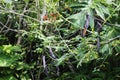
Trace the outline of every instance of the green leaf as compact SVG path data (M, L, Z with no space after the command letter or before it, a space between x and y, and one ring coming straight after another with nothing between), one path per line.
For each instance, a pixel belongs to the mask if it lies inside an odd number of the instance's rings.
M81 66L82 63L86 63L90 61L98 58L98 56L97 52L93 51L88 51L87 53L82 56L82 58L80 58L80 60L78 64L77 65L77 69L80 65ZM80 54L81 54L81 53L80 52Z
M107 14L110 15L108 8L102 5L98 5L99 7L99 9L100 7L102 11Z
M99 7L94 10L96 11L98 16L100 16L104 21L105 19L105 17L103 11L102 12L101 7L100 9Z
M3 76L2 77L1 75L0 80L18 80L12 75L5 75Z
M12 45L3 45L3 51L5 51L7 53L11 53Z
M12 0L2 0L6 3L7 3L11 4L12 2Z
M94 78L91 80L104 80L101 78Z
M120 40L116 40L113 44L115 48L115 49L119 54L120 50Z
M105 44L100 51L103 53L104 53L109 50L109 45L107 44Z
M19 59L19 56L16 56L12 55L12 57L8 55L0 54L0 67L8 67L12 65L13 65L13 63L17 62L15 61Z
M21 52L22 50L20 46L12 46L12 51L17 52Z
M93 31L94 27L94 15L92 11L91 10L89 14L90 16L90 23L89 24Z
M20 47L21 46L13 46L9 44L10 45L3 45L3 51L7 52L5 53L17 52L21 52L22 51Z
M57 58L56 66L58 66L62 64L63 63L65 63L63 62L69 58L69 54L64 54L63 56L58 59Z
M26 4L27 2L28 4L29 0L24 0Z
M81 28L79 27L83 28L85 23L86 17L86 12L84 11L81 12L70 16L66 19L70 19L72 23L72 24L74 27L75 28Z
M74 3L70 4L71 9L72 8L76 8L75 9L79 8L79 10L83 8L87 5L89 4L87 2L83 2L83 1L79 3Z
M17 62L16 69L16 70L29 69L31 67L29 66L23 62Z
M106 0L107 5L108 4L112 4L113 2L112 1L114 0Z

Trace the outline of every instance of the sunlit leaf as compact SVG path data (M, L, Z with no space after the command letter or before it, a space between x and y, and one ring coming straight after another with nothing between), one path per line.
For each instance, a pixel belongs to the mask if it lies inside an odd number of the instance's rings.
M20 56L12 56L12 57L8 55L0 54L1 55L0 58L0 67L8 67L13 65L13 63L15 63L17 59L18 61L19 57Z

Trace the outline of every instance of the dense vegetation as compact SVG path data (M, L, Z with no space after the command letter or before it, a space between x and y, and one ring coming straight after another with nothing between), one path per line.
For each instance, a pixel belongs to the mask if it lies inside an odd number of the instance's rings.
M0 80L70 80L120 80L120 0L0 0Z

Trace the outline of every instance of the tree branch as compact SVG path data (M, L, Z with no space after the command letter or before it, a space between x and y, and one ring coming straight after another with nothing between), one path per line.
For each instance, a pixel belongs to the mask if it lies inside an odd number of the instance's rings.
M108 44L112 42L117 39L120 39L120 35L118 35L118 36L108 40L108 41L101 43L102 44Z
M27 2L24 8L22 14L21 12L22 15L20 16L19 21L19 25L18 30L22 29L21 28L21 26L24 26L22 24L23 20L23 16L21 16L24 15L28 6L28 4ZM19 36L17 41L17 45L19 45L21 43L22 37L22 35L21 37L19 32L18 34Z
M21 31L14 29L12 29L10 28L5 25L1 22L0 23L3 27L0 32L0 33L3 32L3 28L7 28L7 32L8 31L10 30L11 31L17 32L17 33Z

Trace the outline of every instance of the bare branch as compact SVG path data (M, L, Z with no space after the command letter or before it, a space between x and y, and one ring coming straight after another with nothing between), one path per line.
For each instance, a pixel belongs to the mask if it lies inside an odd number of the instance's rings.
M1 22L0 23L3 27L8 29L7 31L10 31L8 30L16 32L21 32L19 30L13 29L10 28L5 25ZM3 28L2 28L0 32L0 34L3 30Z
M53 52L51 48L52 47L48 47L49 51L50 54L53 59L56 59L56 57Z
M23 27L22 23L23 19L23 15L24 15L28 6L28 4L27 2L24 8L22 14L21 12L22 16L21 14L19 20L19 25L18 29L19 31L22 25ZM22 37L22 35L21 37L19 32L18 36L19 35L17 42L17 46L18 45L21 43Z

